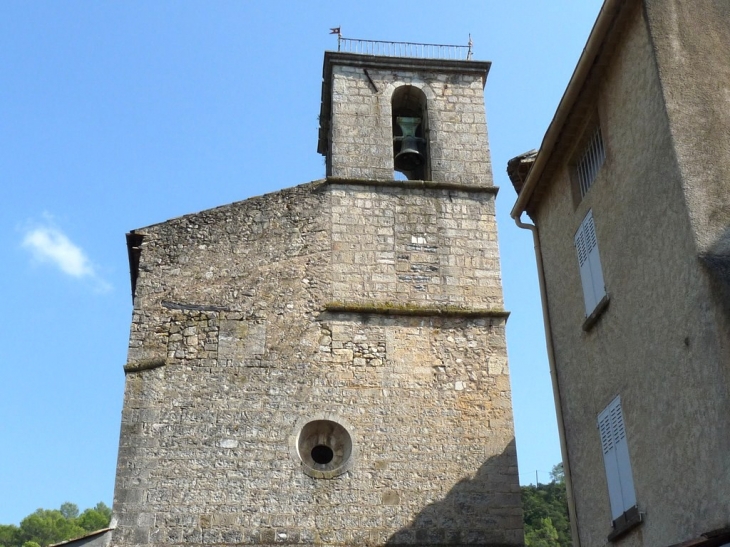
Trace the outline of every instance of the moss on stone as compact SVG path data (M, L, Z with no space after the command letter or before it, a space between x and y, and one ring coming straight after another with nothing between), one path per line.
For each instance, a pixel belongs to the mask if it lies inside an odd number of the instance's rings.
M427 306L411 303L377 302L364 304L333 301L324 306L325 311L330 312L382 314L390 315L433 316L490 317L507 318L509 313L501 308L479 309L447 305Z

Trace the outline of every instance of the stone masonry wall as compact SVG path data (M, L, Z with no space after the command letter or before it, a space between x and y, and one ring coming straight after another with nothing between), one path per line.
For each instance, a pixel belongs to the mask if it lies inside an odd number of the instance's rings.
M423 190L393 186L380 188L333 185L332 190L333 269L332 290L334 301L371 302L428 305L438 304L464 308L501 309L503 305L493 194L447 190ZM354 209L363 213L353 216Z
M502 311L492 194L337 185L317 182L177 219L136 232L143 235L130 340L114 509L118 523L112 545L486 545L519 545L523 540L504 330L505 315L487 313L488 307ZM301 425L321 418L334 421L346 428L352 440L351 465L342 475L315 479L296 454ZM477 314L433 314L432 303L482 311ZM391 301L410 304L406 315L381 304ZM336 303L360 305L361 311L338 311ZM360 200L372 200L375 208L359 207ZM414 279L424 272L440 281ZM351 206L351 219L345 221L343 207ZM379 218L393 218L392 224L381 226Z
M427 97L429 151L431 167L430 180L481 186L492 185L483 91L485 73L446 74L425 70L396 71L369 67L366 75L363 67L335 65L333 71L331 144L332 148L330 176L342 178L393 180L394 176L393 161L393 139L391 97L396 88L403 85L412 85L421 89Z

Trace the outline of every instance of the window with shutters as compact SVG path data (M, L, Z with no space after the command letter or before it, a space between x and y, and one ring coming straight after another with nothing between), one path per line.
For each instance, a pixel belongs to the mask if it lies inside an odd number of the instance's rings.
M621 400L619 395L598 415L598 425L606 475L612 518L614 525L613 537L609 536L611 540L641 522L641 516L638 510L629 455L627 440L621 405Z
M577 203L583 199L593 184L606 158L606 154L600 126L597 123L592 125L584 138L583 143L579 148L579 152L572 164L572 175L574 183L574 197Z
M607 297L599 254L594 221L592 212L590 209L576 232L574 242L577 254L584 299L586 317L596 316L604 308L607 301Z

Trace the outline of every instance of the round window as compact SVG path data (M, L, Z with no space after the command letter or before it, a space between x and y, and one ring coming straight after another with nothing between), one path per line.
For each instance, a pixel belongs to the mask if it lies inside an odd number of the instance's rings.
M305 424L299 432L296 445L298 455L302 462L305 472L311 476L319 478L330 478L346 472L352 453L352 442L350 434L343 426L336 422L328 420L314 420Z

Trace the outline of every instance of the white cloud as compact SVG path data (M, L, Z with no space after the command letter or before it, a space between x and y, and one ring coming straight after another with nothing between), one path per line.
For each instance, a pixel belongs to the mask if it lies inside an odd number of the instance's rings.
M71 241L63 232L52 226L37 226L27 229L22 242L22 246L30 251L33 256L37 261L52 264L69 276L80 279L85 278L94 282L95 289L100 292L107 292L111 287L107 282L100 278L90 260L82 249Z
M23 240L23 246L29 249L36 259L43 262L50 262L67 274L78 278L94 275L94 270L82 249L70 241L66 235L56 229L47 227L38 227L28 231Z

